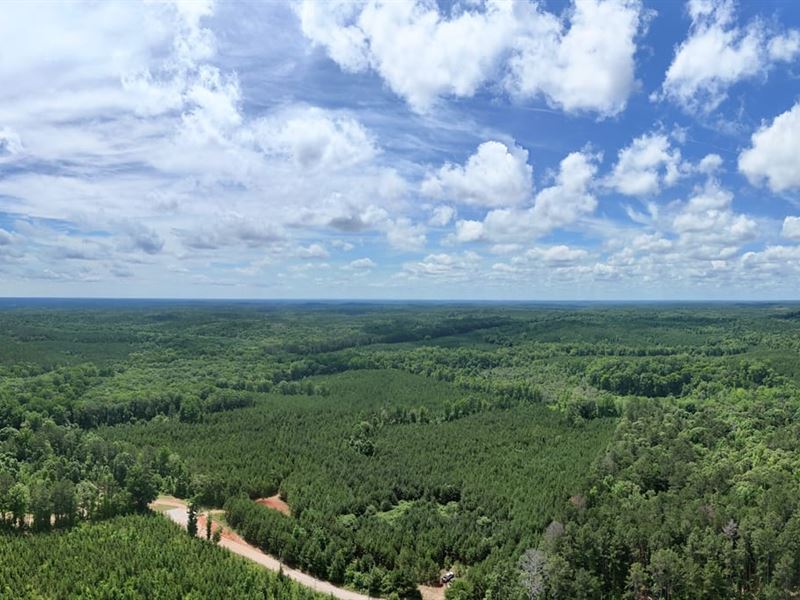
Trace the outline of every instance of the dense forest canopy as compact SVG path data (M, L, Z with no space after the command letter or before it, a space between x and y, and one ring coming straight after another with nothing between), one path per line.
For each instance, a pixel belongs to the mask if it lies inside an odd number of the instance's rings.
M130 597L149 597L146 590L159 590L163 597L214 597L227 584L251 597L310 597L297 585L241 564L223 571L208 563L222 551L187 537L163 519L148 515L147 504L163 492L225 510L227 522L252 544L322 579L383 597L418 597L417 585L436 583L445 570L457 574L445 593L450 600L537 598L788 598L800 592L800 335L800 311L793 305L549 305L312 303L51 302L36 305L20 301L0 309L0 528L0 555L5 561L0 588L9 597L65 597L96 585L108 595L130 587ZM78 565L91 547L104 548L109 561L121 551L144 569L162 569L178 547L183 561L164 576ZM65 573L42 570L23 587L17 582L32 560L58 561L74 553L76 568ZM278 493L292 509L288 516L252 501ZM194 568L209 574L207 593L187 576Z

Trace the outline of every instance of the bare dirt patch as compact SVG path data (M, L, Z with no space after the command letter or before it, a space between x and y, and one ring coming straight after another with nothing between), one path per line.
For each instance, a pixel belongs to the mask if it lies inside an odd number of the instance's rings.
M287 516L291 516L291 509L289 505L277 495L265 498L260 498L255 500L256 503L278 511Z
M418 589L419 589L422 599L423 600L444 600L445 596L446 587L442 586L430 586L420 585Z

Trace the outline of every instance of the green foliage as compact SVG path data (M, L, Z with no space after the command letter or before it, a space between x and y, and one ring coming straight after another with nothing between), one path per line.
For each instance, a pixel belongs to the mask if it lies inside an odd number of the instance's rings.
M198 514L196 501L193 498L188 505L187 514L187 532L189 536L193 538L197 536L198 532Z
M160 489L173 492L186 471L181 459L164 450L158 456L149 451L143 452L125 443L110 443L94 432L86 432L74 426L61 426L30 412L30 417L18 430L5 426L0 435L0 528L21 530L29 527L36 531L67 527L79 520L94 520L135 511L144 511ZM165 455L169 457L165 462L158 462Z
M0 598L58 599L67 598L152 600L182 598L196 598L224 600L232 598L298 600L322 600L323 596L212 545L188 537L162 517L151 515L118 517L98 524L85 524L64 532L39 534L32 536L0 535Z
M80 524L144 509L159 489L229 510L227 518L252 542L317 576L387 597L414 597L416 583L435 581L443 568L458 571L447 597L465 600L529 597L556 598L784 598L799 593L797 460L800 324L794 307L757 305L529 306L190 304L134 302L0 310L0 520L4 529L36 531L27 539L72 539L93 528ZM291 505L291 517L255 504L251 499L280 493ZM111 589L120 597L136 597L137 591ZM196 542L182 534L180 545Z
M597 464L586 510L574 511L564 534L551 551L550 564L566 565L547 579L549 590L565 589L570 597L577 592L578 575L593 579L598 591L589 597L620 597L627 593L633 598L787 598L800 588L800 481L796 478L800 468L800 392L760 388L753 391L737 390L707 400L700 406L640 401L630 404L606 455Z
M104 430L104 434L142 446L169 444L188 460L192 469L207 476L198 489L204 504L220 503L240 491L246 496L226 504L229 522L253 543L316 575L367 590L379 567L388 581L402 581L409 572L415 581L436 580L439 569L456 560L472 565L493 555L510 557L531 544L566 497L580 491L582 478L599 449L608 441L614 421L598 419L576 429L543 405L526 403L509 409L465 414L454 420L445 419L446 408L464 395L454 385L396 371L359 371L326 378L332 394L326 399L275 396L253 408L216 414L198 425L166 420ZM248 498L272 495L280 488L293 509L291 518L252 503ZM413 503L409 509L389 520L380 516L405 500ZM407 419L396 415L419 414L422 408L437 419ZM355 443L368 439L371 449L368 453Z

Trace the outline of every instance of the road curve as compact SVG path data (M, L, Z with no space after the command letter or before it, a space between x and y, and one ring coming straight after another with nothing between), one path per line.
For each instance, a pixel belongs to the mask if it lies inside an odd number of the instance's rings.
M373 600L373 597L335 586L329 582L318 579L308 574L284 565L274 557L247 543L231 530L223 527L223 534L219 544L230 551L273 571L278 572L282 569L285 576L317 592L328 595L341 600ZM188 522L188 510L185 503L172 498L161 501L157 500L154 504L174 506L175 507L162 512L173 521L185 529ZM198 537L205 537L204 512L198 527Z

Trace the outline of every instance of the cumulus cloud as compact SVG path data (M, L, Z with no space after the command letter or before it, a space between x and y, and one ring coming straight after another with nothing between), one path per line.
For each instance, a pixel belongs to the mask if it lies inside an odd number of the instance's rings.
M415 280L406 290L458 290L483 294L495 282L498 296L507 294L509 279L568 296L587 285L623 281L632 284L689 282L733 288L787 281L797 263L798 217L786 217L782 231L786 246L763 246L778 227L734 210L731 193L715 177L726 177L719 155L682 157L686 132L657 129L630 141L599 178L600 156L587 151L569 153L534 189L532 164L572 139L568 134L554 141L547 126L528 152L501 129L518 126L521 110L501 119L459 101L458 119L406 116L404 101L419 112L442 108L439 99L460 98L498 94L519 102L541 99L557 110L602 118L620 113L635 89L636 40L649 18L637 0L573 0L556 16L534 1L351 3L330 1L296 5L260 4L246 9L284 18L252 20L286 30L264 43L275 32L242 26L230 5L205 2L61 2L43 13L30 3L9 3L0 25L0 64L0 273L21 294L103 293L109 280L123 293L184 294L188 284L238 286L237 295L340 293L342 280L392 286L391 278L370 275L393 268L381 252L403 256L400 279ZM762 126L739 158L740 171L752 181L782 192L798 188L796 107ZM335 65L319 63L293 25L298 13L304 32L347 72L376 72L399 98L361 98L348 87L377 82L353 78L329 96ZM762 65L797 59L800 34L762 22L758 53ZM720 28L735 59L741 59L752 25L719 19L715 2L697 3L692 18ZM646 210L625 207L633 221L618 223L615 199L597 216L598 196L611 188L641 198ZM677 203L656 196L675 182L700 174L711 180ZM494 260L452 249L458 243L485 243ZM324 260L338 251L353 253L333 269ZM468 143L474 150L456 158L451 151ZM711 91L724 95L738 74ZM258 43L241 42L246 28ZM328 109L309 104L322 97Z
M517 205L529 198L532 190L532 167L527 164L528 151L516 145L509 146L497 141L488 141L481 144L473 155L469 157L463 166L449 163L440 168L437 172L428 176L422 183L422 193L434 198L444 198L468 205L492 207Z
M481 221L471 220L459 220L456 224L456 240L463 243L475 242L484 238L484 225Z
M721 168L724 160L717 154L713 153L705 156L698 164L696 168L698 172L707 175L711 175Z
M635 68L636 36L643 26L642 4L634 0L576 0L569 14L569 26L552 15L538 12L530 16L524 33L517 37L505 83L511 94L525 98L543 95L550 105L569 112L592 111L602 116L612 116L622 111L635 87Z
M408 262L403 265L403 272L404 276L415 279L420 278L430 278L460 281L466 280L473 276L482 259L480 255L472 251L468 251L460 254L436 253L427 255L424 259L414 262Z
M585 258L589 255L586 250L579 248L572 248L566 245L555 245L557 246L531 248L525 254L526 258L550 264L562 264L575 262Z
M744 253L739 260L740 274L750 281L762 282L767 284L774 283L775 278L790 275L796 278L800 273L800 246L791 246L776 245L768 246L760 251L753 251Z
M739 154L738 169L755 185L765 182L773 191L779 192L800 187L800 101L792 109L778 116L768 125L764 125L751 136L751 147Z
M742 214L736 214L732 209L733 194L721 187L717 181L710 180L685 203L674 218L672 225L673 229L679 236L678 241L690 254L710 258L730 258L742 244L755 238L758 230L756 222L751 218Z
M388 222L385 228L386 232L387 240L391 246L403 250L419 250L424 248L426 241L425 226L413 223L410 218L402 217Z
M255 123L253 127L257 145L268 155L275 155L287 158L303 169L326 168L343 168L365 163L373 159L378 153L378 149L370 133L357 121L350 116L332 114L315 107L303 107L285 110Z
M409 2L321 3L305 0L297 8L303 33L314 43L324 48L332 60L348 72L375 70L395 93L405 98L414 110L425 113L442 96L470 97L490 82L501 82L511 94L525 98L543 96L549 104L567 111L591 111L607 117L621 111L634 87L635 39L642 27L642 10L639 0L576 0L565 19L541 10L536 3L493 0L473 5L460 6L443 15L433 3L419 1Z
M727 97L727 90L737 82L766 74L775 61L791 61L800 49L799 32L792 30L784 33L770 34L762 22L754 20L741 27L737 25L733 0L690 0L687 6L691 21L689 36L677 49L662 86L662 95L691 111L711 112Z
M320 244L314 243L304 247L299 247L296 254L299 258L308 259L324 259L330 256L328 251Z
M782 228L782 236L785 238L796 241L800 241L800 217L791 216L787 216L784 220Z
M644 134L634 140L629 146L619 151L617 162L607 183L621 193L631 196L647 196L659 193L662 187L674 184L680 178L682 166L680 150L672 147L667 136L660 133Z
M375 262L369 258L365 257L365 258L356 259L350 262L346 267L347 269L354 270L371 270L377 266Z
M489 211L483 221L471 220L461 220L456 223L455 240L459 242L523 240L542 235L552 230L570 225L594 211L597 205L597 200L591 190L596 172L599 156L585 152L573 152L562 160L553 185L542 189L534 198L533 205L527 208L499 208Z
M431 215L429 219L428 224L433 227L445 227L452 221L455 216L456 212L454 208L450 206L443 205L435 207L431 212Z
M800 30L790 30L784 34L777 35L770 40L768 47L768 51L770 58L776 61L790 62L800 54Z
M597 201L590 189L597 171L597 163L601 157L585 152L572 152L561 161L555 185L542 190L537 194L532 212L532 216L537 228L546 231L571 224L580 218L593 212L597 205Z

